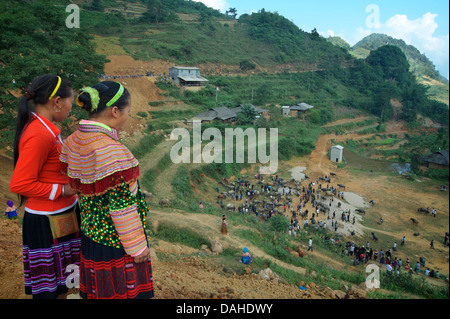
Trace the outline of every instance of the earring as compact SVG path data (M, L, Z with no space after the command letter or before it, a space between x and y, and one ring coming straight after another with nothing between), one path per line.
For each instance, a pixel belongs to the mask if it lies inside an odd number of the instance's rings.
M62 107L60 105L58 110L56 107L56 105L54 105L53 109L54 107L54 112L58 113L61 112Z

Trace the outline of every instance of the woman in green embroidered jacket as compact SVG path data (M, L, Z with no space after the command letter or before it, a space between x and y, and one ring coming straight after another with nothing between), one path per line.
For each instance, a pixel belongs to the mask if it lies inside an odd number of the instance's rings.
M153 280L149 249L145 232L145 219L149 210L139 187L139 167L138 162L127 148L119 140L118 131L122 129L127 120L131 104L130 93L118 82L106 81L83 89L77 98L77 104L89 113L89 120L82 120L77 130L67 140L60 156L62 171L68 175L71 187L79 192L79 199L81 210L81 231L80 294L82 298L121 299L153 298Z

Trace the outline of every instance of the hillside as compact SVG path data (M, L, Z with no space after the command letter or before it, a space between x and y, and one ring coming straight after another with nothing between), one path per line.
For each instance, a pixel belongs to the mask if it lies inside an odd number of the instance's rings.
M398 46L405 54L410 65L410 70L419 77L425 76L441 82L448 84L448 80L443 77L436 69L433 63L422 53L415 47L407 44L402 40L394 38L384 34L372 33L361 40L352 47L352 51L362 58L366 58L370 52L379 48L380 47L388 44Z
M410 67L410 71L414 74L420 83L426 86L430 97L448 105L449 103L449 84L447 79L441 75L432 62L422 53L418 49L412 45L408 45L402 40L394 38L384 34L372 33L361 40L352 47L346 41L339 37L330 37L326 39L331 43L346 50L354 56L360 59L364 59L368 57L370 52L388 44L399 47L405 54Z
M116 0L103 0L100 6L93 7L94 1L77 1L82 7L82 31L93 35L90 44L97 44L92 56L102 56L109 61L94 71L122 83L132 93L131 117L120 137L140 162L140 184L146 192L150 210L146 232L149 236L157 299L382 299L387 298L448 299L448 247L443 242L449 219L449 192L439 190L439 184L448 187L448 169L439 170L420 166L420 156L448 147L448 107L428 100L423 90L407 70L405 58L392 46L373 51L370 64L352 57L345 50L335 47L313 32L304 32L277 14L264 11L233 19L195 2L178 0L128 2ZM170 140L172 130L179 127L192 128L185 120L210 108L218 106L234 107L242 103L250 103L268 109L270 119L230 124L217 121L202 128L271 128L279 128L279 176L288 189L311 186L315 194L320 193L331 209L329 215L320 211L315 217L316 224L305 228L303 222L316 211L311 202L302 203L311 215L299 217L300 229L294 235L288 231L291 214L282 207L289 201L294 208L301 202L300 196L282 194L282 188L267 175L259 182L255 177L259 165L250 163L172 163L169 154L176 141ZM9 235L0 238L0 298L24 298L20 220L10 221L3 217L0 221L0 231ZM365 264L354 265L354 256L349 256L345 244L354 241L359 248L369 243L372 248L387 251L405 235L408 242L392 254L403 260L425 257L429 268L440 273L435 279L425 275L422 268L420 274L408 274L403 266L399 276L389 277L383 264L373 260ZM198 66L211 83L204 88L196 91L185 90L164 80L169 68L178 64ZM12 171L11 148L7 138L12 129L1 130L3 146L0 157L0 197L3 202L17 197L8 190ZM279 191L234 199L231 194L239 179L246 180L257 189L266 183ZM303 117L282 115L281 106L309 102L315 106ZM370 263L380 270L381 288L373 290L366 289L366 267ZM15 104L1 104L2 120L5 126L14 123ZM344 162L331 163L328 152L334 144L344 145ZM266 220L263 203L274 202L270 195L280 197L274 215ZM239 262L243 247L248 247L254 258L250 267ZM97 80L79 71L74 88ZM247 201L256 207L259 214L238 212ZM411 163L412 170L402 176L392 167ZM229 236L220 234L221 217L227 215ZM435 207L438 212L436 217L416 211L420 207ZM239 68L242 60L251 60L256 68L249 72ZM160 15L154 15L144 3L160 3ZM337 195L319 191L319 185L336 187ZM346 209L350 209L352 219L345 221L340 218ZM75 124L80 112L75 106L70 122ZM337 228L331 228L331 212L336 212ZM76 126L63 124L66 137ZM314 251L307 251L310 237L314 242ZM319 221L328 224L328 229L319 228ZM56 54L50 56L49 64L60 57ZM169 202L168 207L159 203L163 199ZM436 249L428 248L432 239ZM332 177L326 184L324 176Z
M225 15L198 2L179 0L152 2L146 6L144 0L133 3L109 0L103 0L103 8L94 10L88 1L79 1L85 23L80 27L93 35L117 37L120 44L127 53L140 60L163 59L179 64L193 65L211 63L229 65L237 65L244 60L250 60L263 68L275 70L277 65L291 63L295 63L300 70L307 68L316 68L333 57L332 62L336 59L342 64L350 58L347 53L333 46L315 32L304 32L287 19L277 13L268 12L263 9L251 15L244 14L238 19Z

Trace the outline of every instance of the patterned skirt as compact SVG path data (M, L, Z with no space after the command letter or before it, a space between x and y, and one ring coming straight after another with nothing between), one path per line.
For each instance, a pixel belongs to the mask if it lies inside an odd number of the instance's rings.
M152 269L151 260L141 263L134 263L134 258L126 254L124 250L103 245L95 242L83 235L81 237L81 248L80 285L80 297L86 299L148 299L154 297Z
M227 234L228 234L227 224L226 223L222 223L221 228L221 233L226 235Z
M47 216L33 214L25 212L22 231L23 241L23 256L25 283L25 294L32 295L33 299L50 299L57 298L59 294L63 294L68 292L67 278L72 272L73 265L79 268L80 262L80 251L81 241L77 234L70 235L54 240ZM67 211L60 213L63 214L72 211L73 207ZM79 220L79 211L77 210L78 220Z

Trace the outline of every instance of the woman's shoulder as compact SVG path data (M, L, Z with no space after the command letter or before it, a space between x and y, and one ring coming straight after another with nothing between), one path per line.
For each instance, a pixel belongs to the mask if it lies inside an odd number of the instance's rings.
M39 121L33 118L25 128L21 136L21 141L29 140L31 139L35 139L38 141L51 141L53 142L55 137L52 134L46 127L39 123Z

